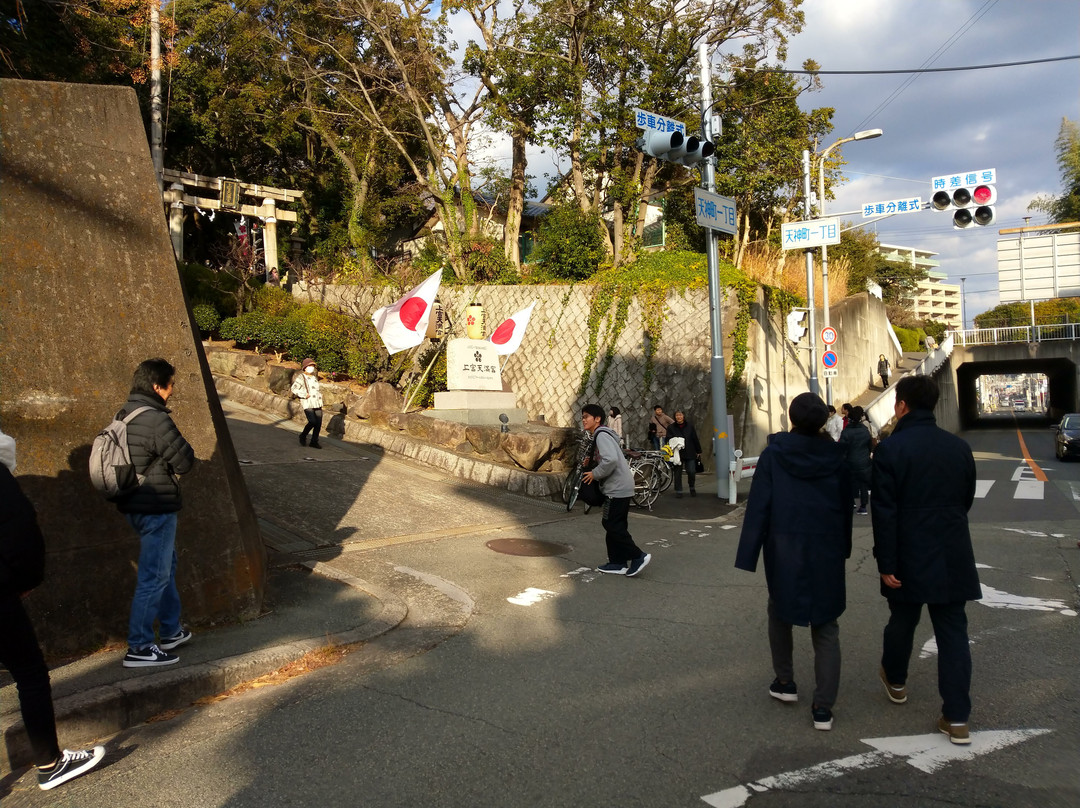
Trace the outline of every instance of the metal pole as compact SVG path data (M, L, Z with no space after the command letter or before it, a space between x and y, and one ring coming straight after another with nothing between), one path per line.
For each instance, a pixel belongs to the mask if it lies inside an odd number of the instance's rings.
M823 327L830 327L830 307L827 247L824 243L821 247L823 308ZM819 216L825 219L825 203L824 168L825 158L829 150L825 151L820 157L818 176L818 196ZM825 377L825 400L830 406L833 402L831 378Z
M162 115L161 63L160 32L160 0L150 0L150 51L151 73L150 91L151 113L151 154L159 188L159 193L163 192L163 148Z
M960 277L961 285L961 309L962 323L961 332L967 329L966 307L965 292L964 286L966 278L964 277Z
M814 286L814 263L812 249L805 250L806 272L807 301L809 324L810 363L809 374L809 384L810 392L820 396L820 391L817 372L817 337L815 303ZM803 179L804 201L804 218L809 221L812 217L811 201L810 156L809 150L803 150Z
M723 353L722 302L719 278L716 238L712 228L705 228L705 239L710 307L711 362L710 369L712 400L714 465L717 484L717 498L727 499L729 494L729 476L727 472L731 460L730 439L727 430L726 373ZM702 95L702 128L706 140L713 141L710 111L712 106L711 79L711 65L706 43L701 42L698 49ZM712 157L703 160L702 183L705 190L715 193L715 177Z

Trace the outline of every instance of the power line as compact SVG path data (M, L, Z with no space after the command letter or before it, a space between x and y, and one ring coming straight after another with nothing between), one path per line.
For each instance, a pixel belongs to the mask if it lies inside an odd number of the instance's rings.
M818 75L877 75L900 74L916 74L981 70L1076 60L1080 59L1080 54L1032 60L990 64L936 68L924 68L881 70L818 70L762 68L756 72L767 72L791 74Z

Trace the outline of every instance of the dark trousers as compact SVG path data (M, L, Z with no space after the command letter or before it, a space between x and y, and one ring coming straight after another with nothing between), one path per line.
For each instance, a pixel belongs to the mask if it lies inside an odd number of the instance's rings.
M967 722L971 712L970 687L972 667L965 610L966 602L926 605L934 628L938 651L938 687L942 702L942 714L948 720L954 722ZM882 664L888 681L897 685L906 684L915 630L920 620L922 604L893 601L889 599L890 619L884 630Z
M674 488L676 492L682 492L682 473L685 466L688 485L691 491L695 491L696 459L689 459L685 465L681 464L672 464Z
M303 429L301 435L305 440L310 430L311 432L311 443L317 445L322 422L322 408L313 408L309 409L305 408L304 412L307 419L307 423Z
M602 525L606 532L605 538L609 561L618 564L626 564L632 560L639 558L643 553L634 542L628 528L628 520L630 497L622 498L606 498L603 507Z
M810 627L815 659L815 688L812 706L831 710L836 702L839 686L841 666L841 657L838 621L833 621ZM768 604L768 632L774 672L781 681L788 682L793 681L793 625L780 620L775 614L774 603L770 597Z
M864 471L858 470L852 470L851 475L852 482L853 498L858 498L860 507L864 508L868 505L869 489L869 485L872 472L868 469Z
M4 592L0 597L0 662L10 673L16 682L22 717L32 749L34 765L46 766L56 761L60 755L57 737L49 674L33 628L18 595Z

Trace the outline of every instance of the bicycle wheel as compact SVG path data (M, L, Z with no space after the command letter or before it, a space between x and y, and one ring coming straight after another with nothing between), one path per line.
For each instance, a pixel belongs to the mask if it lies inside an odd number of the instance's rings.
M640 507L651 508L659 494L658 484L659 480L659 474L656 468L656 464L651 461L645 461L633 466L634 492L632 501Z
M583 475L583 471L579 465L568 472L563 488L563 499L566 504L566 509L568 512L572 510L577 500Z
M666 490L672 485L673 479L673 471L671 465L664 459L657 461L659 482L659 494Z

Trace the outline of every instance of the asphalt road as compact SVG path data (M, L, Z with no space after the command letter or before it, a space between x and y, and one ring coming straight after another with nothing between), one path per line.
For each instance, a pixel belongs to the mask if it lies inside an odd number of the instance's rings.
M261 688L130 730L111 742L107 766L56 791L16 790L3 805L143 806L651 806L1075 806L1080 804L1080 690L1076 686L1080 644L1075 573L1080 554L1080 464L1061 464L1053 459L1052 433L1043 424L1022 432L1028 463L1015 427L967 433L977 457L981 493L970 516L986 599L968 606L974 670L971 749L956 748L937 732L936 656L928 617L919 628L906 705L888 703L877 677L880 635L888 611L879 593L868 518L857 517L853 555L848 564L848 608L840 623L845 667L832 732L814 731L808 708L814 673L808 631L796 634L796 679L803 691L798 705L771 700L763 575L733 570L738 525L632 516L631 531L655 560L636 580L591 572L604 559L599 515L571 515L482 494L386 460L325 460L302 487L308 499L340 490L330 519L309 504L297 511L296 527L315 525L343 537L329 564L362 579L407 589L411 615L403 626L329 667L277 686ZM567 545L561 556L527 557L495 553L487 544L496 538L529 538ZM246 457L245 432L265 436L273 427L233 415L238 452ZM384 542L388 521L416 526L418 540ZM313 461L268 456L265 462L292 463L290 474L301 479ZM279 504L274 518L286 523L292 510ZM257 470L248 480L271 483Z

